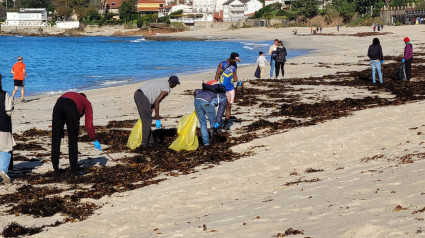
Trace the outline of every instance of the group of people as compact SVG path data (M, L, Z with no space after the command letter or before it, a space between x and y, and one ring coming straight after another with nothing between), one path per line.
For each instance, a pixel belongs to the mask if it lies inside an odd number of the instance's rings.
M382 50L382 47L378 38L374 38L372 43L369 47L367 56L370 58L370 62L372 69L372 81L374 85L376 82L376 71L378 72L379 82L381 85L383 82L383 78L382 73L381 66L384 62L384 58ZM411 72L413 57L413 46L409 38L405 37L403 40L405 44L403 58L401 62L404 63L405 73L407 82L411 80Z
M285 47L283 46L283 42L277 39L275 39L273 44L271 45L269 49L270 63L270 79L283 79L284 77L284 66L286 61L287 51ZM260 79L264 79L265 67L268 62L264 55L265 54L261 51L260 50L258 59L257 60L258 67L260 68ZM278 75L281 74L281 76Z
M384 26L382 25L378 25L374 24L372 28L374 32L377 30L379 31L384 30Z
M238 53L233 52L227 60L220 62L217 68L217 72L214 80L202 84L202 89L196 90L194 94L194 106L200 122L203 145L209 145L212 129L229 129L230 125L231 106L235 98L234 82L241 86L241 82L237 77L237 64L240 60ZM93 123L93 108L85 93L67 92L58 98L53 109L52 118L52 130L51 159L56 179L62 176L59 165L60 147L61 140L64 136L64 126L66 125L68 137L69 161L70 174L78 176L84 174L77 165L78 159L78 136L81 117L85 116L85 128L95 148L102 151L101 145L97 139ZM159 111L160 104L164 98L168 96L172 88L180 84L179 77L172 76L167 80L155 80L144 85L134 93L134 99L142 124L142 146L151 146L154 142L151 130L152 119L155 119L156 128L162 128ZM2 77L0 74L0 101L5 103L0 103L0 176L4 183L10 183L10 178L7 173L13 166L13 146L16 144L12 135L12 124L11 115L14 108L13 96L2 90ZM22 57L18 57L18 66L13 68L12 73L21 77L23 81L26 77L25 66ZM210 132L207 127L207 117L210 123ZM225 113L224 123L221 119ZM217 114L214 107L218 107ZM151 117L154 110L154 118ZM17 85L23 86L23 83Z

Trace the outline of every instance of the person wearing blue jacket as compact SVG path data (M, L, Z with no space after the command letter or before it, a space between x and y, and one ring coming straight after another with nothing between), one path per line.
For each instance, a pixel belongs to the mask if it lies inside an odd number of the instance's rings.
M223 115L226 109L227 103L226 90L225 86L214 80L202 84L202 89L195 90L195 94L194 95L195 99L194 103L196 112L199 120L203 143L205 146L210 144L209 138L209 134L207 126L207 116L210 123L211 133L213 132L212 127L218 129L221 123ZM216 115L215 108L217 105L218 107L217 113Z

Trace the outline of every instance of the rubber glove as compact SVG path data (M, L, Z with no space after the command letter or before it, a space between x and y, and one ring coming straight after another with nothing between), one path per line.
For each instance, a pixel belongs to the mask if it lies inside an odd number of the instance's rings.
M402 63L406 62L405 61L405 59L402 59Z
M242 86L242 81L238 81L237 85L240 86Z
M382 59L381 64L384 64L384 60L383 61Z
M94 147L99 150L102 151L101 145L98 141L97 139L95 142L94 140Z
M159 119L157 120L156 121L156 128L159 129L161 128L161 123Z
M215 123L214 126L215 130L216 129L220 127L220 124L219 123Z

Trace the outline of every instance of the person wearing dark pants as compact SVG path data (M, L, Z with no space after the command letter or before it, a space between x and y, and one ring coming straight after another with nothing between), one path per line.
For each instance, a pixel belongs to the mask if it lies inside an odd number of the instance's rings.
M283 79L284 77L284 65L286 61L287 52L285 46L284 48L283 43L282 41L278 41L278 45L276 51L276 73L276 78L279 79ZM280 78L279 76L280 70L282 75Z
M404 53L404 57L402 60L403 63L405 63L405 70L407 81L410 81L411 77L411 70L413 58L413 47L408 37L406 37L404 38L405 46Z
M73 92L69 92L62 95L57 101L53 109L52 130L52 140L51 159L56 177L60 176L59 164L60 148L61 139L64 133L64 125L66 124L68 135L69 159L71 173L75 175L82 175L82 173L77 170L78 154L78 138L80 117L85 116L85 126L90 139L94 140L94 145L96 149L102 150L99 142L95 138L95 133L93 123L93 110L91 104L86 98L85 94Z
M142 146L147 146L153 143L153 137L151 137L152 112L152 108L155 112L156 128L161 128L161 125L159 113L159 105L162 100L169 94L171 88L173 88L178 84L180 84L179 80L177 76L171 76L168 81L162 80L156 80L146 84L136 91L134 95L134 99L139 113L140 118L142 122Z
M154 142L151 131L152 117L152 111L150 102L140 89L139 89L134 93L134 98L138 111L142 124L142 144L143 146L154 143Z

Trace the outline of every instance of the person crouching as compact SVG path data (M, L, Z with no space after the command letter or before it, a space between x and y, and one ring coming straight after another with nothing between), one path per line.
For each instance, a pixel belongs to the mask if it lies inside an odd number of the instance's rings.
M210 123L211 133L213 132L212 127L216 129L220 128L221 121L227 105L226 89L225 86L214 80L202 84L202 89L195 90L195 101L194 101L196 113L197 113L200 124L201 133L204 146L210 144L208 128L207 127L207 116ZM217 115L215 112L215 107L218 106Z

